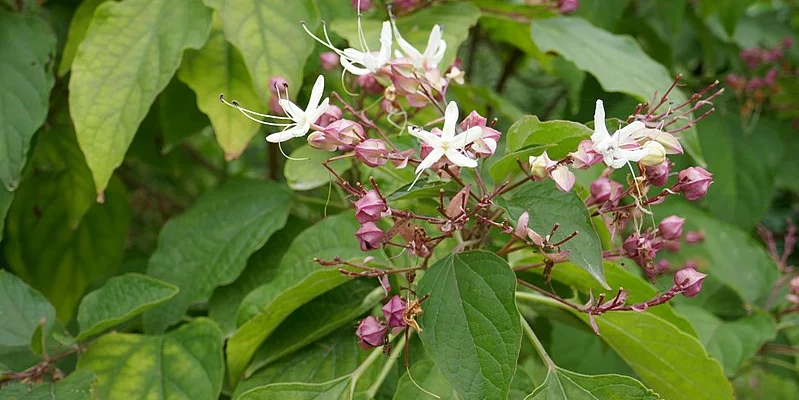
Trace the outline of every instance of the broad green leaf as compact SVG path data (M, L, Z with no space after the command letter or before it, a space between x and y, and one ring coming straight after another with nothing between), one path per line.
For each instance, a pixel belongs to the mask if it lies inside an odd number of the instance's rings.
M522 167L524 167L526 171L529 170L529 156L539 156L551 146L542 145L540 146L531 146L512 152L508 152L500 158L492 163L489 168L489 174L495 183L499 183L503 182L508 178L516 175L522 172ZM523 166L519 166L520 161Z
M564 121L558 120L541 122L537 116L527 115L516 121L509 129L506 138L506 151L515 151L530 145L558 145L548 150L548 154L554 159L559 159L563 157L569 152L576 151L576 145L572 147L572 143L563 143L569 139L578 142L589 138L592 132L589 128L582 124L570 121Z
M130 209L125 188L118 180L112 180L108 188L104 204L94 203L88 210L78 225L73 229L68 224L70 213L69 204L63 201L63 195L73 189L69 184L69 180L58 179L58 174L43 173L29 174L17 192L7 219L7 235L4 250L10 269L45 295L56 308L58 319L69 322L80 299L86 289L113 274L121 264L130 216Z
M312 148L309 144L305 144L300 147L291 153L290 158L285 162L284 169L284 173L288 185L292 190L299 191L303 191L313 189L325 185L335 178L321 163L334 155L333 153L323 150ZM352 161L348 159L335 160L329 164L334 171L340 175L352 166Z
M424 359L413 364L410 368L410 377L407 371L400 379L397 385L397 389L393 398L395 400L426 400L432 397L428 394L423 392L419 387L438 396L443 400L456 400L458 397L455 391L433 361L428 359Z
M219 99L220 94L224 94L229 100L236 100L245 107L252 109L264 109L253 87L252 81L240 52L225 40L219 19L215 18L208 41L202 49L187 51L178 73L178 77L193 89L197 96L197 106L210 117L218 143L224 151L226 160L230 161L239 157L251 140L260 129L260 125L242 115L239 111L222 103Z
M148 276L135 273L130 273L109 279L102 287L86 295L82 300L79 307L77 319L80 330L77 340L81 340L101 332L108 328L126 321L161 303L175 296L179 290L176 286L158 280Z
M145 399L149 400L176 399L196 400L217 399L221 389L224 370L222 347L223 342L221 332L214 322L205 318L200 318L164 335L149 335L114 333L106 334L90 345L87 351L78 359L77 370L92 371L98 379L93 391L93 398L110 400L121 399L126 400Z
M467 39L470 28L476 24L481 14L479 9L472 4L465 2L450 2L429 7L396 19L396 25L403 38L420 51L424 51L432 28L436 24L446 27L443 31L443 39L448 45L444 56L438 67L444 72L454 61L460 45ZM331 29L338 34L347 39L351 46L360 50L356 17L351 19L338 19L332 22ZM366 42L370 49L379 49L380 45L379 40L383 20L363 20L363 31Z
M261 387L255 388L241 394L236 400L268 400L273 399L296 400L344 400L350 398L350 391L352 380L350 377L344 377L332 381L321 383L282 383L272 384Z
M578 16L590 21L598 27L608 30L613 31L616 25L622 17L631 0L582 0L573 15Z
M73 63L69 89L70 108L81 149L92 172L98 196L102 196L114 169L120 165L137 129L156 97L166 86L179 66L182 53L185 48L199 48L204 44L210 27L211 11L196 0L128 0L123 2L108 2L97 7L85 38L79 46Z
M269 338L258 349L248 370L248 374L331 333L338 328L346 324L351 323L357 318L373 308L385 298L385 292L378 284L376 278L370 281L361 279L348 282L328 292L321 295L299 308L283 321Z
M14 196L13 192L9 192L4 187L0 189L0 240L2 242L6 216L11 205L13 200Z
M318 25L318 11L314 1L308 0L297 0L287 3L281 0L203 0L205 4L218 12L221 19L225 38L240 51L246 65L262 104L269 104L269 100L272 96L269 89L269 79L273 77L283 77L289 82L289 92L296 94L302 81L303 68L316 43L305 32L300 23L304 20L312 30Z
M775 192L775 178L781 166L783 147L779 134L782 127L777 123L764 118L759 119L756 124L745 131L738 113L713 115L698 126L702 147L715 150L705 156L709 169L713 174L713 183L708 192L706 200L712 214L718 218L736 225L746 231L751 231L767 212Z
M516 221L525 211L529 213L530 219L529 226L541 235L548 235L555 223L559 224L559 229L550 240L559 241L575 231L579 232L576 236L561 246L563 250L569 251L569 259L591 274L603 287L608 288L603 271L601 240L592 224L588 211L580 197L573 192L564 193L559 190L551 180L525 183L518 188L512 191L507 199L496 199L497 204L507 210L511 221Z
M46 330L56 323L56 315L53 307L42 294L29 286L19 278L7 271L0 270L0 319L3 323L0 327L0 353L6 353L19 351L27 352L34 333L43 321Z
M588 327L575 327L570 324L554 321L550 321L552 325L550 335L549 354L558 366L573 372L589 375L611 374L632 375L632 369Z
M31 139L36 131L44 122L48 112L49 95L55 81L52 72L53 59L55 55L56 38L49 24L41 18L25 13L10 13L0 8L0 74L3 78L0 82L0 179L6 190L13 191L19 186L22 171L25 166Z
M702 308L689 305L682 305L677 308L679 313L687 318L697 330L701 341L709 353L720 362L728 376L734 376L741 364L752 357L764 343L775 339L777 333L775 320L770 316L762 312L756 312L749 316L729 322L720 319Z
M240 326L227 343L227 360L230 380L233 385L241 376L261 343L294 311L314 298L352 279L344 276L334 268L323 267L312 260L316 257L329 260L340 256L343 260L366 257L360 250L354 235L359 225L350 212L326 218L297 236L277 267L277 271L273 279L249 294L240 307L238 317L252 315L252 319L239 319ZM379 261L385 261L385 256L377 252L369 253ZM257 313L252 314L244 309L251 310L255 304L259 304Z
M74 59L79 45L84 40L95 11L98 6L109 0L84 0L76 9L69 27L69 30L62 54L57 73L59 77L63 77L69 70Z
M561 17L537 20L532 23L532 37L542 52L555 51L581 69L592 74L606 91L627 93L643 101L649 101L656 92L663 93L673 83L673 77L665 67L651 59L632 37L615 35L595 26L580 17ZM702 162L701 149L695 129L689 129L680 134L684 146L691 156ZM678 90L674 90L670 98L676 105L686 101L685 95Z
M521 340L521 328L514 298L516 284L514 274L505 261L492 253L477 251L457 254L451 254L432 265L419 282L417 289L419 295L430 294L430 298L423 303L424 312L418 320L423 330L419 335L425 348L441 372L464 399L502 399L507 397L516 366Z
M605 375L585 375L573 372L560 368L549 369L545 382L525 399L530 400L618 400L616 399L656 400L660 397L638 381L628 376L611 374Z
M799 390L799 382L792 376L781 371L777 368L769 368L761 366L754 366L753 368L737 376L733 381L736 391L736 399L745 400L794 400Z
M684 230L689 231L702 231L706 237L702 243L695 245L684 244L675 258L696 261L702 271L732 288L748 304L753 304L769 295L778 274L778 269L761 244L756 241L748 234L729 224L714 218L688 202L681 199L671 199L658 207L658 215L665 216L675 214L687 219Z
M291 193L281 185L273 182L252 180L231 181L199 198L192 207L181 215L169 220L160 233L158 247L148 263L148 275L176 285L180 290L176 297L144 314L144 323L147 331L160 332L180 320L191 304L201 301L207 301L215 287L231 283L241 274L250 255L266 243L269 237L285 224L291 201Z
M210 122L206 115L198 109L195 93L181 81L173 78L164 90L159 96L157 101L159 122L163 137L162 153L167 153L187 139L201 132L209 126ZM187 50L183 64L189 59L194 50Z
M29 383L20 383L16 382L3 387L3 397L10 400L90 400L96 379L93 373L86 371L74 371L65 378L54 383L47 383L32 385Z

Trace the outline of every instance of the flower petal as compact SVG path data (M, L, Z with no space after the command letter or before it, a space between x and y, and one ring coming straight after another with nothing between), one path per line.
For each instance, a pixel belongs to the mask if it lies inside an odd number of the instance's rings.
M378 68L379 67L386 63L391 57L392 40L392 36L391 25L389 21L384 21L382 27L380 38L381 46L377 58L378 64Z
M596 105L594 119L594 131L591 136L592 142L597 143L601 141L609 139L610 135L607 129L605 122L605 113L603 104L602 100L597 100Z
M425 50L423 55L424 59L429 60L438 52L438 49L442 41L442 29L437 23L432 29L428 41L427 46ZM430 67L434 67L432 64Z
M296 135L298 131L302 132L302 128L297 126L293 126L289 128L282 131L271 134L266 137L266 140L271 143L278 143L286 141L298 136ZM304 135L308 130L299 135L300 136Z
M448 149L444 154L450 162L456 165L461 167L474 168L478 165L476 160L472 159L455 149Z
M415 172L417 175L434 164L444 155L444 151L439 148L434 148L428 155L417 167Z
M481 137L482 133L482 127L475 126L457 135L452 139L452 143L460 148L463 148L470 144Z
M437 136L432 133L425 130L417 126L409 126L408 130L411 135L419 139L433 147L440 147L441 139Z
M312 110L316 109L320 101L323 94L324 88L324 75L319 75L314 84L309 100L308 104L306 108L306 113L310 113Z
M414 64L420 63L422 59L422 54L403 38L399 32L395 22L393 22L394 34L396 40L398 45L406 55L414 61ZM422 65L415 65L419 67Z
M442 129L442 139L446 140L454 138L455 134L455 127L457 123L458 115L458 106L454 101L450 101L447 106L444 117L444 125Z

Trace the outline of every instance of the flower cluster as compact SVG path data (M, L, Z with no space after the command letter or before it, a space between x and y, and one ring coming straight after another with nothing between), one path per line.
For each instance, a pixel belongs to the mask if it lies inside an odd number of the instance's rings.
M740 61L747 67L742 73L731 73L726 76L725 83L731 88L742 103L742 114L746 116L752 113L759 107L769 102L773 96L781 90L780 78L787 77L799 77L799 66L794 65L784 56L795 44L793 37L787 36L778 44L771 48L767 49L756 47L742 50L739 55Z
M362 320L359 324L356 331L360 346L365 349L382 346L387 343L387 336L391 328L403 328L409 325L405 320L406 302L400 296L394 295L382 308L384 320L378 318L373 316L369 316Z

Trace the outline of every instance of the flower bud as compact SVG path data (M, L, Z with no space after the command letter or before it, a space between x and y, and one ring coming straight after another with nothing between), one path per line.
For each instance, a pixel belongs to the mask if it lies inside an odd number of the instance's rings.
M602 155L594 150L592 140L582 140L578 146L577 152L569 153L572 158L574 167L580 169L587 169L603 160L602 159Z
M782 41L782 43L781 43L784 49L790 49L794 44L794 39L790 36L785 36Z
M462 70L456 66L452 66L445 76L446 80L450 81L454 81L457 85L463 85L465 82L464 77L466 72Z
M685 239L688 244L696 244L700 243L704 241L705 237L703 233L699 231L690 231L685 234Z
M405 302L399 295L394 295L382 308L383 313L389 327L403 327L407 325L403 317L406 306Z
M365 136L364 128L356 122L345 119L339 119L324 127L324 132L330 136L338 139L343 145L354 145L360 142Z
M315 124L321 127L325 127L336 121L341 119L343 114L342 110L338 107L334 105L330 105L326 111L318 118Z
M370 190L360 199L355 204L356 211L355 216L359 223L363 224L367 222L372 222L377 221L382 217L382 213L388 208L385 202L375 190Z
M318 131L314 131L308 136L307 140L310 146L319 149L329 151L335 151L341 143L337 139L329 135L324 132Z
M661 274L669 271L670 267L670 265L669 261L665 259L662 259L656 263L655 266L655 272L659 274Z
M681 171L680 171L678 175L679 189L683 194L685 198L692 201L704 197L707 192L709 186L712 182L712 174L700 167L690 167Z
M746 82L746 78L741 75L737 74L728 74L725 79L725 83L732 88L736 90L743 88Z
M355 158L367 165L371 167L376 167L384 165L389 160L385 157L389 154L385 145L380 139L368 139L355 146Z
M764 51L759 48L752 48L748 49L744 49L740 51L739 56L747 65L751 69L755 68L763 61Z
M579 0L557 0L557 7L559 12L565 14L573 12L578 9L580 4Z
M514 234L519 237L523 238L527 236L527 232L529 220L529 214L526 210L518 219L516 229L515 227Z
M365 93L370 94L378 94L383 92L384 88L375 78L374 74L369 74L362 75L357 77L356 81L357 85L363 89Z
M686 297L693 297L699 294L702 284L702 282L707 275L699 272L692 268L684 268L676 272L674 279L674 283L676 287L683 290L682 294Z
M763 79L763 83L767 86L771 86L775 84L777 80L779 73L777 69L775 68L771 68L765 75Z
M641 236L637 233L633 233L623 242L622 247L626 255L631 258L636 258L639 254L639 243L641 240Z
M663 146L666 154L683 154L684 152L682 146L677 138L672 134L668 132L657 129L647 129L647 138L652 141L656 142Z
M662 163L654 166L650 166L646 168L645 172L645 176L647 180L651 185L658 186L662 186L666 184L668 180L670 171L670 165L669 161L665 161Z
M613 204L617 204L620 199L620 196L623 190L623 185L606 177L600 177L589 186L591 196L589 200L589 205L602 204L609 201Z
M338 66L340 58L338 54L334 52L330 51L328 52L324 52L320 54L320 63L322 68L326 71L330 71L334 69Z
M288 87L288 83L286 79L282 77L278 76L274 76L269 79L268 88L270 92L275 93L283 93L286 89Z
M369 316L360 322L356 331L356 334L359 339L358 344L364 349L368 349L374 347L382 346L389 328L373 316Z
M362 251L368 251L380 248L385 235L383 231L373 222L365 222L355 234L359 241L359 244Z
M680 239L685 221L685 219L675 215L673 215L663 219L660 223L658 229L662 237L667 240L675 240Z
M781 48L777 47L767 51L763 52L763 63L771 63L779 60L783 58L784 52Z
M663 163L666 159L666 151L663 145L655 141L647 141L641 148L644 152L644 156L640 159L639 164L646 166L654 166Z
M462 120L459 125L462 130L466 130L472 127L478 126L485 127L487 122L486 118L481 116L480 114L473 110L467 116L467 117Z
M369 9L371 5L371 0L351 0L352 5L353 9L357 12L361 11L365 11Z
M531 169L531 174L536 177L542 179L547 177L548 173L547 169L556 163L550 159L546 151L544 151L542 155L538 156L529 156L529 162Z
M569 170L567 166L563 165L560 165L550 172L550 176L556 184L557 188L563 192L569 192L572 188L575 182L575 175Z
M394 0L394 8L401 14L402 14L414 8L420 4L421 0Z

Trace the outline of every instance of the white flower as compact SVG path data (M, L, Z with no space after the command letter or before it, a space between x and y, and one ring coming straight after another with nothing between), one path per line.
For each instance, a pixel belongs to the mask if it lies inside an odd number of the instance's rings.
M322 24L324 35L326 40L323 40L312 33L303 22L302 25L306 32L313 38L339 55L339 60L343 68L354 75L366 75L375 72L389 61L391 56L392 38L391 25L388 20L383 23L380 38L381 46L379 52L371 52L368 46L362 27L360 13L358 19L358 34L361 50L353 48L349 48L342 50L336 48L332 43L327 32L325 23Z
M394 22L394 33L398 46L401 48L402 52L398 54L398 58L402 58L403 54L411 60L415 68L420 69L431 69L436 68L443 58L447 47L446 43L442 38L442 29L438 24L432 28L425 51L422 53L415 48L400 35L399 31Z
M631 162L637 162L646 159L647 164L665 155L665 150L661 144L653 141L648 142L642 148L639 143L635 141L634 136L638 131L647 128L642 121L635 121L610 135L605 124L605 114L602 100L597 100L594 119L594 131L591 136L594 150L602 156L605 164L615 169L621 168Z
M273 143L278 143L306 135L317 119L329 109L329 99L326 98L320 102L324 89L324 78L321 74L314 84L308 104L305 111L288 99L288 92L285 93L285 98L281 97L278 103L283 110L287 117L269 115L260 113L243 108L235 101L229 102L225 100L223 96L220 96L221 101L230 106L236 108L246 116L254 121L265 125L283 127L282 131L271 134L266 137L266 140ZM270 118L286 121L278 123L261 120L253 116ZM280 96L280 92L278 87L278 96Z
M456 102L450 102L445 110L444 125L442 129L442 133L440 137L417 126L413 126L409 127L410 134L420 139L433 148L428 155L416 168L417 179L425 169L430 167L435 163L444 155L451 163L461 167L473 168L477 167L477 161L464 154L464 148L479 138L482 133L482 128L478 126L472 127L461 133L456 135L455 130L458 118L458 108Z

